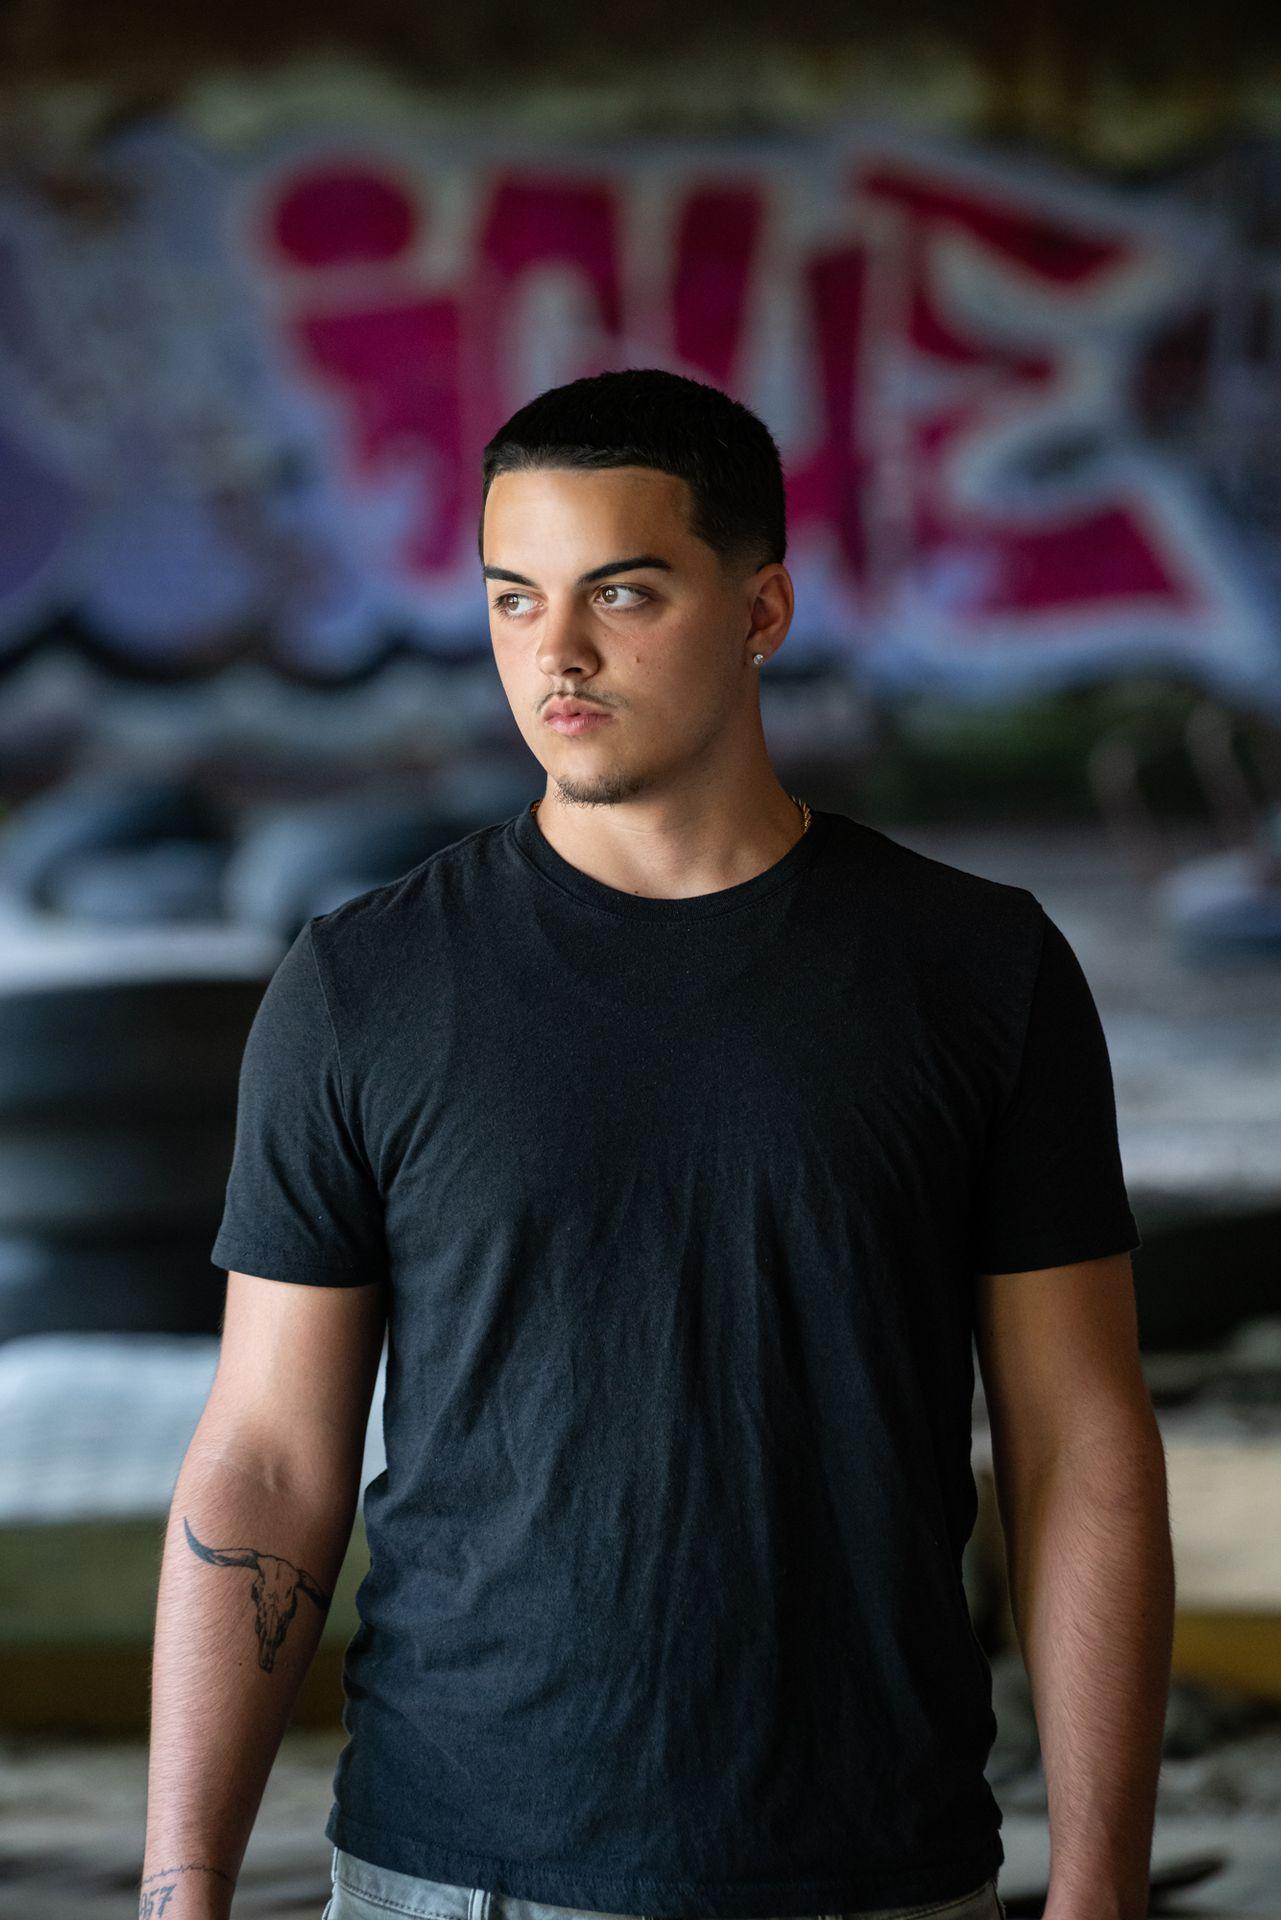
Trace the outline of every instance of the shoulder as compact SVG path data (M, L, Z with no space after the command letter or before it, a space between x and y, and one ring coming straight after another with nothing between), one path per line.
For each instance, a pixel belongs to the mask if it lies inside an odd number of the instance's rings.
M417 933L424 917L450 905L460 893L473 887L493 864L499 836L505 832L506 821L478 829L439 849L395 879L358 893L329 911L312 917L307 924L314 944L323 958L339 960L373 945L384 946L409 926Z
M495 884L502 887L501 848L506 822L480 828L439 849L394 880L358 893L329 911L312 917L304 929L315 957L315 964L333 1011L347 1015L372 1001L386 1007L399 986L411 992L425 961L442 951L445 938L458 924L468 904Z
M952 951L958 964L969 955L981 964L1035 972L1048 919L1040 902L1029 888L984 876L910 846L885 831L842 814L832 814L831 846L836 890L856 918L870 917L916 951Z

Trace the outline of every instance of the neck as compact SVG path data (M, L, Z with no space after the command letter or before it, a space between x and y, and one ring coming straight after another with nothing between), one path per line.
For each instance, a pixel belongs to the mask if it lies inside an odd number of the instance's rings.
M803 798L774 789L778 805L771 801L767 815L725 837L724 822L668 822L658 826L637 826L624 810L612 807L588 807L561 799L555 789L530 804L530 814L537 818L539 830L555 851L581 871L615 889L650 898L687 898L715 892L753 878L779 861L808 832L813 815Z

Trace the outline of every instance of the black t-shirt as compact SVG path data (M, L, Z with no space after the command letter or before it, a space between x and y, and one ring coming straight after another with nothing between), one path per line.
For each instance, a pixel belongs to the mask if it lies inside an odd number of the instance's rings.
M359 1590L328 1839L365 1860L414 1875L597 1912L774 1917L942 1900L974 1888L1003 1863L999 1809L983 1774L995 1731L988 1664L970 1622L960 1564L978 1504L970 1460L974 1273L1042 1268L1141 1246L1121 1173L1110 1063L1095 1004L1071 946L1031 892L950 867L840 813L822 811L784 857L749 881L684 900L637 897L599 882L557 854L527 808L306 924L271 979L244 1050L234 1156L213 1263L296 1285L388 1284L385 1466L363 1496L371 1564Z

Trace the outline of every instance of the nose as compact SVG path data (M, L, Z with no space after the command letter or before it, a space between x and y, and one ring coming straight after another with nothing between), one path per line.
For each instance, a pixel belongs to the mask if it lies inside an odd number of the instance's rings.
M599 667L599 655L591 639L587 616L571 602L560 608L550 604L540 623L537 658L539 667L552 681L571 673L590 675Z

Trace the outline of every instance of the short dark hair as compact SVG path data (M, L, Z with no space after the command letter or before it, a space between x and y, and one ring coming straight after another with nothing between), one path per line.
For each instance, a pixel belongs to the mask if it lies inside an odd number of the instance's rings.
M484 508L493 479L502 472L557 468L595 469L631 465L653 468L686 480L692 497L690 530L714 550L727 570L783 561L787 546L785 489L779 451L767 427L753 411L718 388L658 367L607 370L545 391L520 408L485 446L478 544L482 560Z

